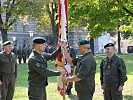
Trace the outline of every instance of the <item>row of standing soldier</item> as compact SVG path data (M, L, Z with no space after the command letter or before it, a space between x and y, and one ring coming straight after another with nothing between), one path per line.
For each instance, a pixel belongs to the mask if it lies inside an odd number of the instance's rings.
M26 63L26 60L29 56L32 50L31 50L29 45L27 49L25 46L21 47L20 45L18 51L15 45L14 48L12 51L14 54L15 52L16 57L17 55L18 61L20 64L23 58L23 62Z

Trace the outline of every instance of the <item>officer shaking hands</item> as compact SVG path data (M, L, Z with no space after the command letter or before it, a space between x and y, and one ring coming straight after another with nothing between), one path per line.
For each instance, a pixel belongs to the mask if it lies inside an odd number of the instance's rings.
M106 57L101 61L100 68L100 77L102 89L104 90L104 100L122 100L122 92L125 81L127 81L126 71L126 67L124 62L123 59L115 55L115 48L113 43L109 43L104 46L104 47L106 55Z
M79 57L74 59L71 58L65 46L63 48L66 59L71 66L76 66L75 71L75 75L74 75L70 77L65 77L61 80L65 81L70 82L75 82L75 89L77 93L78 99L79 100L92 100L94 91L95 91L95 79L96 67L96 63L90 48L90 42L87 40L80 40L78 43L79 49L82 56Z
M3 43L3 45L4 51L0 52L0 77L1 93L1 98L0 100L12 100L14 93L15 83L17 76L17 65L16 56L15 54L11 52L12 48L12 43L11 41L7 41Z
M29 100L47 100L46 93L46 88L45 88L48 84L47 77L54 76L64 75L65 74L65 70L63 69L59 71L54 71L48 68L47 63L48 60L51 60L56 58L59 52L61 52L61 47L60 47L51 54L45 53L44 52L46 46L45 39L44 39L41 37L37 37L33 39L33 50L29 57L28 64L28 70L29 68L28 75L28 83L29 85L28 90L28 94Z

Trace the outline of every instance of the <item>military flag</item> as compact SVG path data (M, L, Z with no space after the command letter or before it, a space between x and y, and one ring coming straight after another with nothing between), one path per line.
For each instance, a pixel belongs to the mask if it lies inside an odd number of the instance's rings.
M65 41L63 42L67 42L68 25L68 0L58 0L58 13L59 27L58 25L59 29L59 37L58 44L60 44L60 42ZM63 51L61 54L60 53L56 59L55 66L59 69L65 68L66 72L65 77L67 77L71 75L71 70L70 66L65 59L65 56L63 55ZM58 84L57 89L63 97L63 94L64 96L65 91L62 80L61 80L63 76L59 76L58 79ZM65 87L69 84L65 83Z

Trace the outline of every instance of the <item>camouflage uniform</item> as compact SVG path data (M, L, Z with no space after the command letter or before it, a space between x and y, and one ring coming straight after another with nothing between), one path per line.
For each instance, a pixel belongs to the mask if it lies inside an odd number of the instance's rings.
M101 85L105 86L104 87L104 100L122 100L122 92L118 91L118 88L120 85L123 86L125 81L127 80L126 71L126 67L123 60L119 57L114 54L112 58L110 59L107 57L103 59L100 65L100 75Z

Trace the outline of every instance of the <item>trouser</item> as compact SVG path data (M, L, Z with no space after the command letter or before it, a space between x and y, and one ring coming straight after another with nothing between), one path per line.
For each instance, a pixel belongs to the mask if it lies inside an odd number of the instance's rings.
M29 87L28 90L28 94L29 100L47 100L46 91L45 87Z
M23 58L23 62L26 63L26 56L21 57Z
M22 57L19 56L18 58L19 62L20 63L21 63Z
M77 93L78 99L79 100L92 100L93 96L93 94L83 94Z
M15 86L15 75L13 74L4 74L3 76L2 74L2 79L1 92L1 100L12 100L13 98Z
M105 85L104 92L104 100L122 100L123 99L122 96L122 92L119 92L118 89L118 85L114 85L108 86Z

